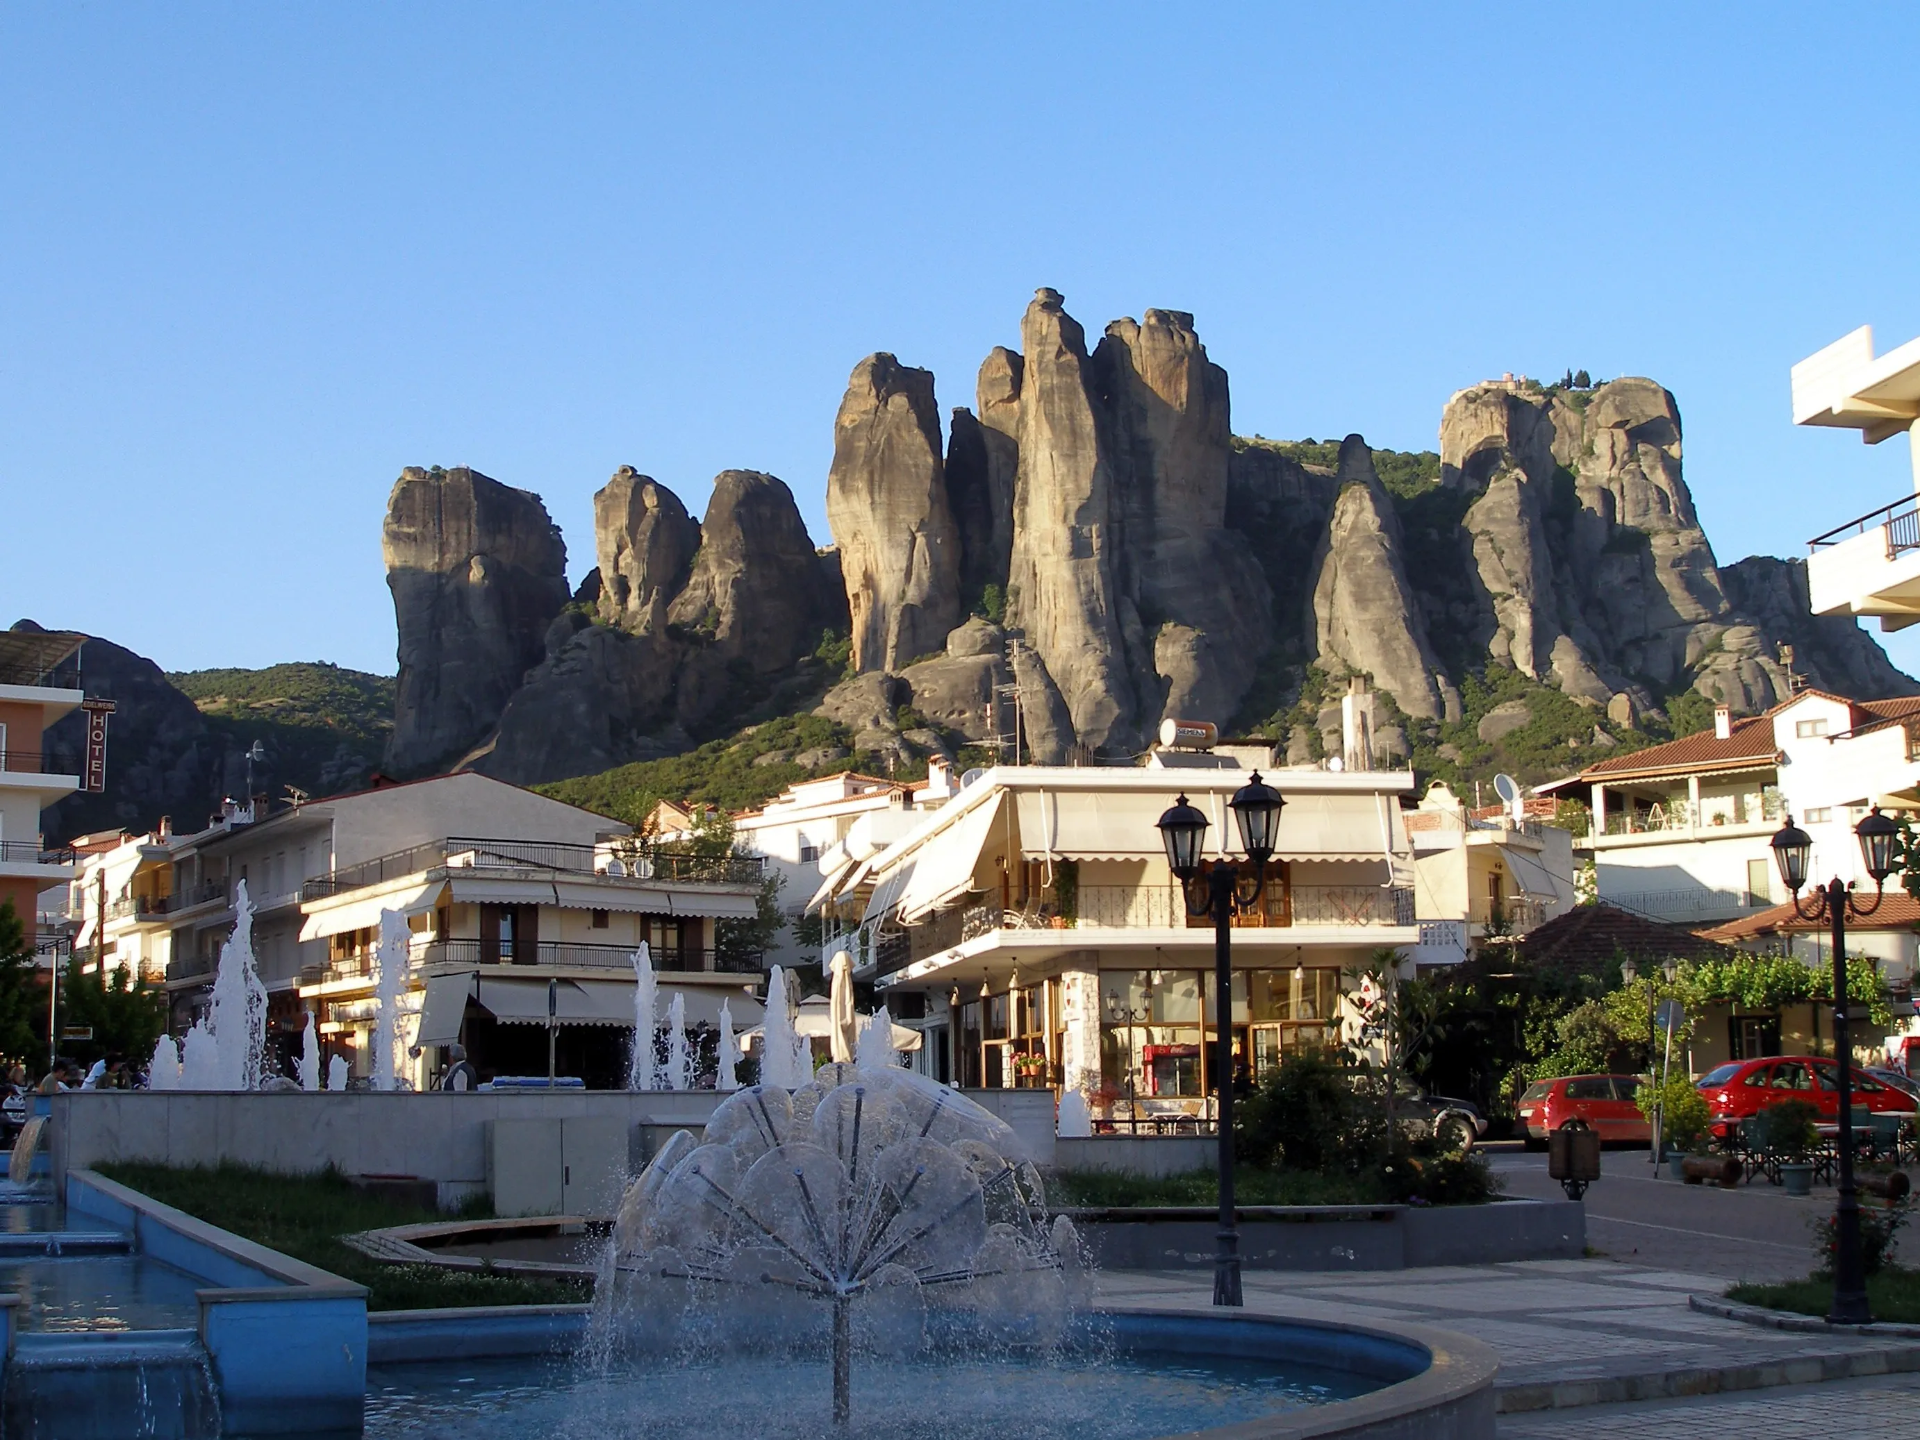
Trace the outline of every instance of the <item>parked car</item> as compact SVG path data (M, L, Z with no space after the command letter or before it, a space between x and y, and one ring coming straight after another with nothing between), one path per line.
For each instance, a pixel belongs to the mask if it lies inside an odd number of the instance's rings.
M1883 1067L1866 1067L1864 1073L1896 1090L1915 1098L1920 1102L1920 1081L1905 1072Z
M1734 1132L1741 1121L1776 1103L1798 1099L1814 1106L1823 1122L1838 1120L1837 1066L1831 1058L1806 1056L1784 1056L1729 1062L1717 1067L1695 1083L1709 1105L1712 1134L1724 1137ZM1916 1097L1877 1078L1863 1069L1854 1070L1852 1082L1856 1103L1878 1113L1915 1113Z
M1403 1085L1396 1094L1395 1115L1403 1131L1415 1138L1432 1138L1448 1150L1466 1153L1487 1130L1488 1121L1477 1105L1465 1099L1428 1094L1415 1087Z
M1599 1074L1562 1077L1537 1081L1521 1095L1517 1113L1530 1148L1541 1148L1552 1132L1577 1121L1598 1132L1604 1141L1650 1143L1652 1125L1640 1112L1634 1099L1645 1078L1628 1075Z

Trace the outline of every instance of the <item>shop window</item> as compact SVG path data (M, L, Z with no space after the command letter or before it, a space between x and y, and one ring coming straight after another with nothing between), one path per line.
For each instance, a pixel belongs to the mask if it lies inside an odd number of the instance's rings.
M603 930L609 928L610 924L609 910L601 908L596 908L591 911L591 928Z

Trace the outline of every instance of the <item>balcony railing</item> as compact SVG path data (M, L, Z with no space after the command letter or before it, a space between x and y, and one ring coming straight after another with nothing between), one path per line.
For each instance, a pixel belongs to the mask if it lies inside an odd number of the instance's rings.
M51 866L69 866L75 863L74 852L69 848L44 849L39 840L0 841L0 863L21 864L33 864Z
M985 904L947 910L921 924L882 938L875 950L876 973L885 975L996 930L1100 930L1208 928L1210 917L1189 915L1182 892L1177 887L1080 886L1070 915L1061 914L1057 906L1036 903L1022 908ZM1285 928L1289 926L1410 926L1415 923L1413 891L1397 888L1294 885L1271 890L1262 910L1235 916L1235 928Z
M29 663L0 663L0 685L71 690L82 690L81 669L76 660L70 659L50 667Z
M1715 889L1704 886L1649 892L1633 892L1598 896L1600 902L1659 920L1690 922L1731 918L1772 906L1770 896L1747 890Z
M1920 549L1920 501L1909 495L1840 525L1808 542L1809 551L1813 553L1877 529L1884 530L1888 560L1905 551Z
M1603 834L1610 836L1706 831L1728 826L1779 822L1786 813L1786 802L1778 792L1770 791L1756 795L1747 794L1711 799L1703 802L1698 813L1689 801L1683 799L1661 802L1647 809L1608 814Z
M166 968L166 977L169 982L196 978L213 972L215 961L212 955L190 955L172 957Z
M733 854L713 856L666 852L641 852L635 857L610 857L603 848L558 842L451 837L385 855L304 882L301 900L316 900L439 868L544 870L574 875L661 882L723 884L760 883L765 869L762 857ZM616 858L619 870L606 868Z
M476 938L454 938L413 946L411 953L414 968L491 968L497 966L532 965L565 968L603 969L631 976L633 965L633 946L541 941L531 946L506 943L488 946ZM707 973L759 975L763 968L761 952L684 947L651 949L654 970L664 973ZM373 974L373 956L363 953L334 961L329 969L333 979L352 978Z
M18 774L53 774L78 775L78 764L71 764L48 752L19 749L0 749L0 771Z

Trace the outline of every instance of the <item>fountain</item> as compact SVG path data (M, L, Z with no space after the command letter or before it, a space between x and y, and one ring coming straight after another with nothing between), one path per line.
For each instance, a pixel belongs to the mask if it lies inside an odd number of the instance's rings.
M178 1088L185 1090L234 1091L258 1089L265 1075L266 990L258 976L251 945L252 907L245 879L236 885L234 930L221 949L208 1013L190 1027L182 1045Z
M342 1056L336 1054L329 1059L326 1074L326 1089L334 1093L344 1092L348 1087L350 1078L350 1066Z
M742 1056L735 1032L728 1002L723 998L720 1009L717 1054L718 1063L715 1088L721 1092L739 1089L738 1069Z
M302 1048L297 1064L298 1081L302 1090L308 1092L318 1092L320 1077L320 1056L315 1014L310 1010L306 1013L302 1039Z
M882 1006L867 1018L858 1035L856 1055L856 1065L865 1070L885 1070L897 1067L899 1052L893 1043L891 1018L887 1007Z
M692 1060L685 1029L685 1005L683 995L677 992L672 997L669 1008L666 1074L668 1090L681 1091L693 1088L692 1071Z
M633 962L635 974L634 1010L635 1019L627 1085L628 1091L651 1091L655 1089L658 1069L653 1040L657 1025L657 977L651 962L650 947L643 940L634 953Z
M987 1342L1047 1346L1058 1343L1090 1290L1077 1236L1064 1216L1046 1224L1043 1182L1010 1127L977 1104L930 1080L900 1070L829 1063L798 1089L767 1083L737 1092L716 1109L699 1144L684 1130L672 1136L626 1193L603 1264L599 1324L604 1343L658 1348L693 1342L723 1352L824 1350L829 1360L834 1423L849 1422L855 1348L904 1359L956 1334ZM768 1055L775 1056L774 1010L769 1007Z
M377 955L376 1012L371 1036L371 1085L374 1090L391 1091L399 1088L398 1077L401 1047L399 1002L405 986L411 939L406 916L392 910L382 910L380 917L380 937Z
M147 1068L147 1088L152 1091L169 1091L181 1088L182 1061L180 1047L171 1036L163 1034L159 1038Z
M782 968L776 965L771 968L768 983L765 1016L761 1041L761 1082L793 1089L806 1084L812 1071L811 1055L807 1039L795 1033L788 996L788 980Z

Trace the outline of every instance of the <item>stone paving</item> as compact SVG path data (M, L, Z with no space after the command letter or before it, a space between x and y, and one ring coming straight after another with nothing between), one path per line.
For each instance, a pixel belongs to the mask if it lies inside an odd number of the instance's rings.
M1920 1376L1897 1376L1676 1400L1500 1416L1497 1433L1501 1440L1678 1440L1758 1438L1817 1436L1827 1440L1905 1440L1920 1434Z
M1920 1363L1920 1346L1911 1340L1773 1331L1694 1311L1687 1306L1691 1292L1720 1293L1724 1279L1596 1259L1384 1272L1248 1272L1242 1281L1248 1310L1260 1313L1360 1323L1395 1319L1436 1326L1479 1338L1500 1353L1503 1408L1587 1404L1630 1385L1638 1395L1702 1389L1699 1379L1663 1380L1671 1372L1709 1372L1730 1368L1771 1367L1775 1384L1782 1366L1826 1356L1826 1366L1906 1369ZM1210 1271L1104 1271L1099 1279L1101 1303L1117 1308L1207 1308L1212 1300ZM1569 1425L1586 1411L1551 1411ZM1819 1367L1808 1363L1803 1378L1821 1379ZM1919 1411L1908 1434L1920 1435Z

